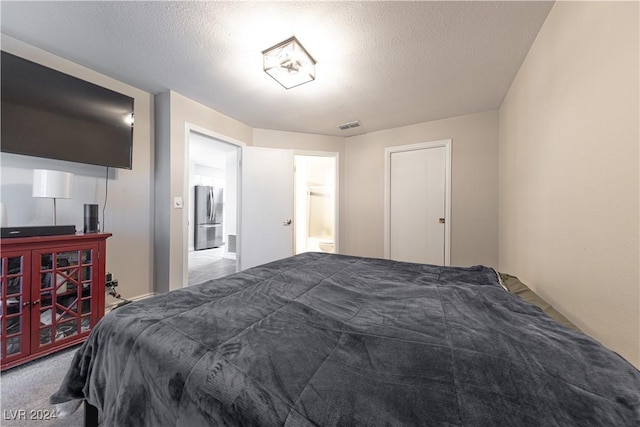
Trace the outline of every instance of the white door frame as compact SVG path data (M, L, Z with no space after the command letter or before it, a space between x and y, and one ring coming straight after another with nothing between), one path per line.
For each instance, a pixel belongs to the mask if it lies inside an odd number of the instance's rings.
M390 147L385 148L385 171L384 194L384 257L390 259L390 227L391 173L391 156L393 153L443 147L445 148L445 212L444 265L449 266L451 262L450 257L451 212L451 163L452 143L452 139L443 140Z
M339 193L340 184L339 177L340 165L339 152L321 151L294 150L294 159L296 155L308 156L331 157L335 158L335 177L334 181L335 185L334 189L335 193L334 231L334 249L336 254L339 253L340 241L339 237L340 225L339 216L340 208L340 191ZM296 238L295 233L295 227L294 230L294 243ZM294 198L294 208L296 202Z
M237 163L237 197L236 220L236 227L238 234L241 229L241 193L242 189L241 180L241 171L242 147L247 146L244 142L234 139L203 127L185 121L185 137L183 190L183 194L188 196L183 197L182 220L183 225L182 264L182 281L183 287L188 287L188 263L189 241L189 204L192 202L189 196L190 192L189 185L190 159L190 134L193 131L229 144L237 146L238 150ZM238 270L240 263L238 246L236 255L236 272ZM238 245L240 244L239 234L236 240Z

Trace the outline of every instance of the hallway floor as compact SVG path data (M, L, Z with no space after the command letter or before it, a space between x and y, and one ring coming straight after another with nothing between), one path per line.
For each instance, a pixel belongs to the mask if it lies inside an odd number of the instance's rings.
M188 257L188 262L189 266L188 273L188 285L191 286L213 279L225 276L236 272L236 261L232 259L223 258L224 252L224 247L217 248L194 251L190 251Z

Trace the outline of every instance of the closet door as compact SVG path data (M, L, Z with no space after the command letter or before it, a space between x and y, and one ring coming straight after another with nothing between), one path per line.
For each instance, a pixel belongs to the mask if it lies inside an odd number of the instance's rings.
M396 147L387 150L387 179L386 254L389 259L439 265L449 265L448 246L449 229L447 225L449 214L448 178L449 146L443 143L433 143L410 146Z

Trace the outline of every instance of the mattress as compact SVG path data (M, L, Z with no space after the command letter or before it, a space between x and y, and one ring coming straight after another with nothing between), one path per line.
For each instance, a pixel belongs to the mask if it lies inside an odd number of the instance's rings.
M104 316L77 353L60 389L50 398L53 404L82 398L99 409L105 426L199 426L222 425L265 426L614 426L638 426L640 422L640 372L621 357L584 334L560 324L537 307L504 290L495 271L486 267L446 267L322 253L306 253L124 306Z
M500 278L503 285L508 291L518 296L528 302L540 308L549 316L558 322L579 332L582 332L577 326L546 301L540 297L525 284L518 279L518 277L504 273L500 273Z

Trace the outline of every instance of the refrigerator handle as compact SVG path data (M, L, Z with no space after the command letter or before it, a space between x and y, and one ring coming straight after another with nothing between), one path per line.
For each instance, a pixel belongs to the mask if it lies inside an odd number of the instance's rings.
M209 222L213 222L214 218L214 210L215 212L214 200L213 187L210 187L209 189L208 206L208 210Z
M204 213L204 217L202 222L207 223L210 216L211 203L210 198L210 192L207 188L206 193L203 194L205 200L205 204L206 208Z

